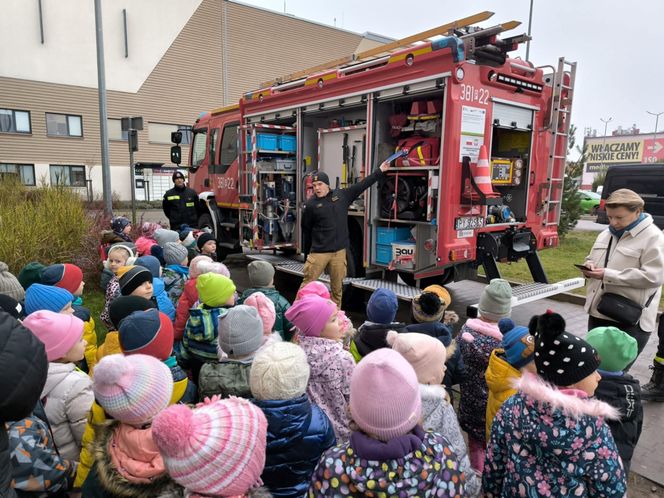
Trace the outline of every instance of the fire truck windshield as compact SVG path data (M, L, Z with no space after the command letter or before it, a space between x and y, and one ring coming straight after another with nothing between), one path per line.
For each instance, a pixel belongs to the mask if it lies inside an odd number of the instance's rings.
M197 129L199 130L194 130L194 134L192 146L191 165L192 168L198 168L204 160L206 153L206 147L207 129Z

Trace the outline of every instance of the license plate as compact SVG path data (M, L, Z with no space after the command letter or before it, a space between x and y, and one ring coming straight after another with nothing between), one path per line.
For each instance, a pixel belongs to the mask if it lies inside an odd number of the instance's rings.
M462 217L456 218L455 223L455 230L463 230L483 228L484 224L484 218L480 216L474 217Z

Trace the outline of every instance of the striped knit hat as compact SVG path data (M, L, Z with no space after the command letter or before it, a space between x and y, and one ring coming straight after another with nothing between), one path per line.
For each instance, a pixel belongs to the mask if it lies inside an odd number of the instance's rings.
M74 295L79 288L83 279L83 274L81 269L75 265L66 263L64 264L57 264L51 265L45 268L42 273L42 284L62 288L67 290Z
M115 354L104 357L97 364L93 381L93 390L97 401L108 414L115 419L127 424L135 426L141 426L149 422L161 411L166 408L172 395L173 387L173 379L170 369L161 361L153 357L141 354L126 356L119 354Z
M214 496L228 496L245 495L250 489L263 485L260 478L265 462L267 421L262 411L248 400L232 397L221 401L215 397L193 410L184 405L173 405L158 415L152 424L152 436L162 456L169 475L178 483L191 492Z

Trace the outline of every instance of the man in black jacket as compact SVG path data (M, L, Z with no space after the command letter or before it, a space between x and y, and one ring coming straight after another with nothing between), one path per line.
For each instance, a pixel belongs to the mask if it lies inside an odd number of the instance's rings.
M184 176L180 171L177 171L171 176L175 186L164 194L162 205L163 211L169 220L171 229L178 231L183 223L193 227L198 226L199 198L197 194L193 189L186 187Z
M349 240L347 216L349 207L363 192L377 181L389 167L389 163L383 162L377 170L363 180L345 189L331 190L328 175L322 171L313 176L313 184L314 196L307 201L302 218L303 237L304 241L303 248L307 257L304 267L303 286L312 281L317 280L327 267L331 282L331 297L340 309L342 298L342 284L346 274L346 250Z
M48 370L48 363L44 346L29 330L25 328L14 318L4 311L0 311L0 377L1 381L0 386L0 497L16 497L15 491L11 488L12 470L8 437L5 427L5 422L21 420L31 414L40 396L45 383Z

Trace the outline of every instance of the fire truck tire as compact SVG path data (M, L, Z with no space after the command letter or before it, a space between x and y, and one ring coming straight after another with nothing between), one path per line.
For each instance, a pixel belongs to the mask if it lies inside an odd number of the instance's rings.
M421 279L419 287L422 289L430 285L445 285L453 281L454 277L454 267L447 267L443 274L432 277L429 277ZM406 285L415 286L416 282L413 273L399 272L399 275Z

